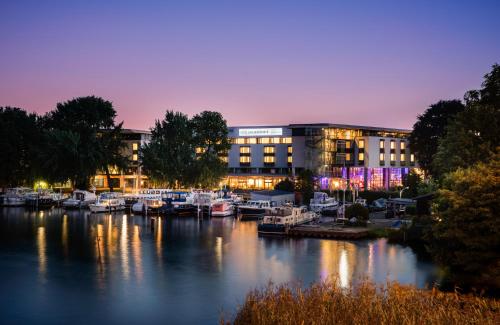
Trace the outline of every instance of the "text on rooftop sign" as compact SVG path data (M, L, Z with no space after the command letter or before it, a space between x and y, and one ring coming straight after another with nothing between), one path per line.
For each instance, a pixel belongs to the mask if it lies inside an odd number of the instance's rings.
M239 136L281 136L283 133L282 128L251 128L247 129L239 129Z

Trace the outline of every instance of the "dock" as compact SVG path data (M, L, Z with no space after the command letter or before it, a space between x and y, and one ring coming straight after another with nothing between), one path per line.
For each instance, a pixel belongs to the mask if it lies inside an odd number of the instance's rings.
M287 235L294 237L308 237L319 238L342 239L359 239L367 237L369 233L369 229L368 228L331 226L315 225L304 225L300 226L294 227L288 230Z

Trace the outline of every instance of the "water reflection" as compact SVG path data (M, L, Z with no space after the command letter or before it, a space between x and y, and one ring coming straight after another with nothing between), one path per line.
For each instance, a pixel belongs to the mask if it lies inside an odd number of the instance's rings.
M388 278L422 287L435 280L435 267L430 263L418 260L410 249L388 243L384 240L351 242L330 240L258 237L256 222L241 222L232 218L198 220L194 218L147 218L116 213L97 215L85 212L57 209L40 213L18 210L0 209L0 279L10 279L14 273L21 283L29 283L25 286L17 284L14 290L0 290L0 302L10 295L29 296L34 299L25 301L22 309L13 309L7 313L26 313L26 322L58 323L54 317L80 323L105 322L113 324L148 322L164 323L166 319L171 323L216 323L221 309L233 310L250 289L263 286L270 280L276 283L300 280L305 284L334 277L343 288L362 276L367 276L377 282L385 282ZM44 313L36 312L40 308L35 301L44 301ZM66 303L75 306L68 310L59 308ZM26 267L26 260L33 260L33 268ZM33 284L42 286L45 290L33 290ZM42 294L51 291L50 300ZM31 241L31 245L26 245L25 240ZM38 266L38 272L31 271Z
M130 271L129 269L128 244L128 234L127 215L123 215L122 218L121 230L120 243L121 263L122 267L122 273L124 277L125 280L128 280Z
M37 231L37 237L38 257L38 261L39 279L43 282L45 282L46 278L47 267L46 242L46 231L44 226L38 226Z

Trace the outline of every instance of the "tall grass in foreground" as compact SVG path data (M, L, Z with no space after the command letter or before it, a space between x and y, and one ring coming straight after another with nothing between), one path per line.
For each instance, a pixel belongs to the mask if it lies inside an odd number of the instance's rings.
M368 281L364 281L347 289L339 286L337 280L324 283L317 283L305 289L295 284L276 285L270 284L264 289L251 291L247 296L244 304L240 306L234 319L234 324L413 324L500 324L500 301L476 296L441 292L435 289L431 290L423 290L410 286L391 282L383 286L378 286ZM222 317L221 324L228 322Z

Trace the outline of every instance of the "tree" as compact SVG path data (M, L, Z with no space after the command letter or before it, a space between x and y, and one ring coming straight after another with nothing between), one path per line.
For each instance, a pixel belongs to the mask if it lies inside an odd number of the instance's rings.
M366 222L368 220L369 216L369 212L368 208L367 208L362 205L358 203L356 203L347 207L345 211L345 215L347 219L350 219L354 217L358 219L358 220L362 222Z
M174 188L178 187L182 184L190 184L193 178L190 169L195 165L195 153L193 139L193 133L187 115L179 112L166 111L164 119L155 121L155 125L151 130L151 141L140 149L141 161L144 172L155 183Z
M300 172L298 176L297 189L302 195L302 199L304 203L309 203L314 194L314 174L311 170L305 169Z
M285 191L290 192L294 192L295 190L295 185L293 181L292 181L288 178L286 178L275 185L274 189L277 190Z
M438 221L433 228L430 238L430 251L439 263L447 267L455 280L472 285L500 288L500 262L498 255L500 248L500 224L498 220L500 201L500 154L496 153L488 163L481 163L465 169L460 168L446 176L443 183L443 187L439 192L437 203L438 208L436 213Z
M37 172L37 150L40 140L40 130L36 114L29 114L25 111L19 108L7 107L0 107L0 146L1 150L0 159L0 188L22 185L27 185L33 182Z
M121 130L121 124L115 125L116 112L111 102L94 96L76 98L62 103L58 103L56 109L48 113L43 119L43 124L45 131L46 146L42 151L43 163L43 172L52 181L64 182L70 180L74 188L88 188L91 177L95 175L100 168L106 170L109 166L117 163L116 157L121 153L121 148L117 143L119 139L118 134Z
M192 118L190 122L193 132L193 142L198 151L197 158L194 169L195 173L194 178L196 184L202 187L208 188L217 186L222 178L227 174L227 168L226 163L220 158L226 155L231 146L229 141L227 123L220 113L211 111L203 111Z
M423 114L417 116L417 122L414 124L412 132L409 137L410 147L417 157L419 164L427 173L432 174L432 162L437 151L438 147L439 141L446 133L446 127L451 120L453 120L456 115L464 110L464 106L460 100L443 100L431 105Z
M500 65L494 65L492 71L485 75L485 79L482 85L482 89L470 91L465 95L466 103L466 109L457 115L453 122L448 125L446 134L441 140L433 164L433 169L438 177L442 177L447 173L455 170L458 168L466 168L482 161L488 161L497 150L500 140Z

